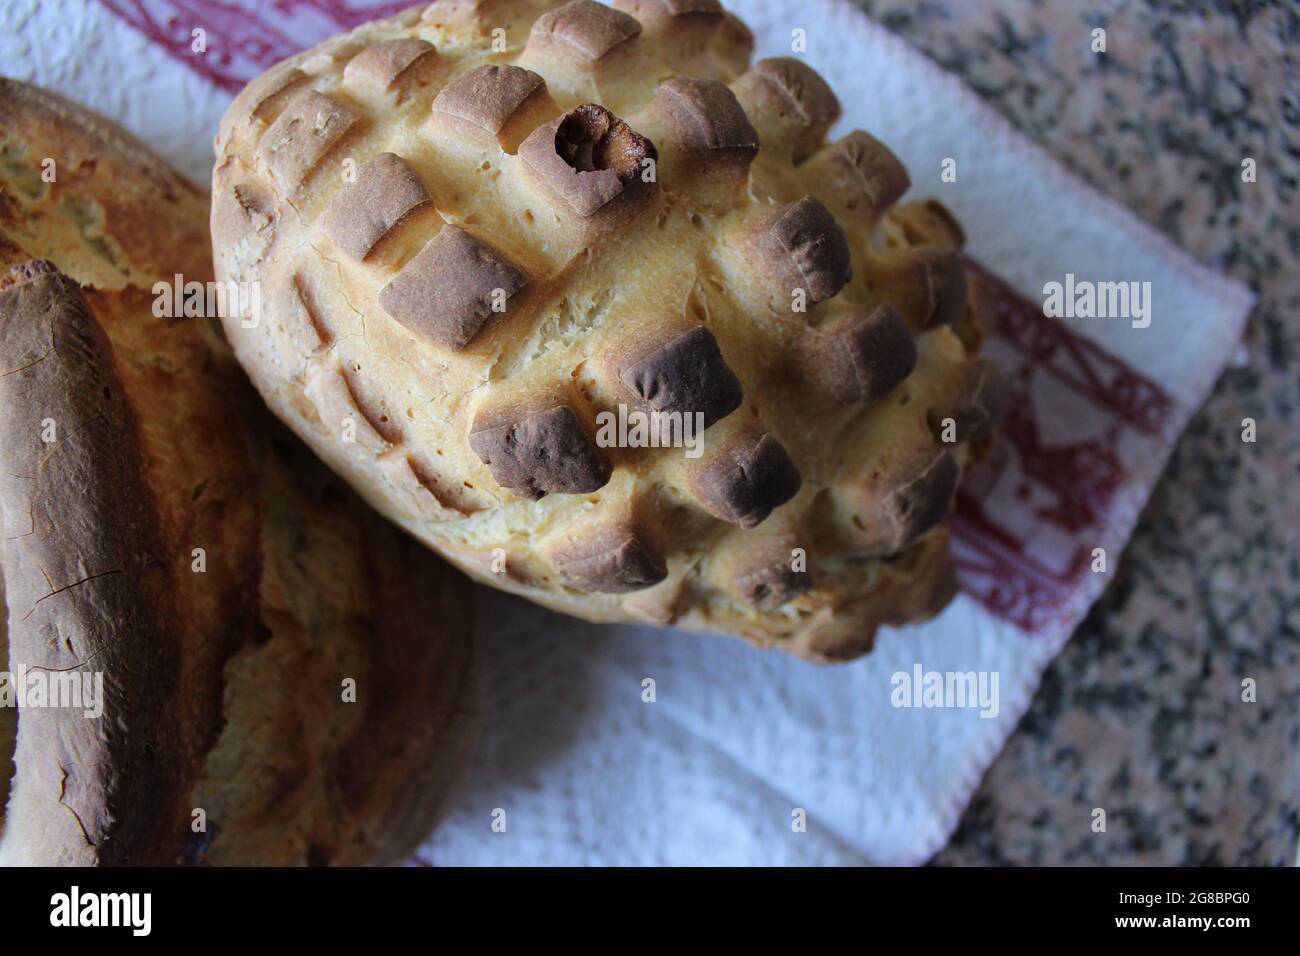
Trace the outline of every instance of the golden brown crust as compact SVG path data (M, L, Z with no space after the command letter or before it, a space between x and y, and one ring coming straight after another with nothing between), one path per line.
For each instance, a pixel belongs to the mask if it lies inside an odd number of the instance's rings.
M261 409L211 322L155 314L155 281L211 279L206 243L190 231L206 214L208 199L117 128L44 91L5 81L0 90L0 146L12 160L0 170L0 267L21 269L0 296L0 390L8 413L0 425L3 512L32 526L7 531L0 552L9 622L9 662L65 667L81 662L102 674L107 699L102 720L47 708L20 713L9 813L0 832L0 861L31 863L394 863L415 847L464 762L474 712L471 614L462 578L378 522ZM23 161L53 155L62 173L39 188L20 176ZM356 704L343 701L346 679L356 680ZM72 277L31 260L45 254ZM191 824L201 808L208 828L196 833ZM41 441L47 418L58 440Z
M529 70L512 65L484 64L450 81L438 94L432 104L433 121L446 123L458 134L494 142L507 152L515 152L522 138L543 119L550 119L558 109L548 93L543 77Z
M332 201L322 220L322 230L346 254L359 261L366 259L380 242L408 217L431 203L427 190L413 171L398 157L390 153L384 153L370 160L357 170L355 181Z
M342 188L337 176L319 175L301 197L256 166L263 130L246 102L233 105L225 125L241 132L218 143L212 224L221 277L315 286L318 323L332 330L332 345L307 351L278 336L276 320L251 329L226 321L237 354L271 407L377 508L483 581L587 619L646 621L735 634L820 660L861 652L896 609L933 606L948 555L931 543L993 391L973 372L978 349L956 222L936 205L895 205L909 185L905 168L881 142L860 131L826 142L841 107L824 79L790 57L749 63L753 42L745 26L706 0L618 0L613 9L585 0L498 0L427 7L419 21L373 21L269 72L303 71L316 94L333 96L352 56L402 37L435 46L441 72L400 107L358 107L358 137L323 158L332 168L392 151L422 178L435 210L401 234L389 253L358 264L319 255L320 215ZM605 429L627 409L702 421L702 447L664 449ZM379 405L390 410L388 431L343 440L341 424ZM267 199L257 242L232 214L242 190ZM952 444L929 426L931 411L958 409L965 427ZM813 571L782 567L767 529L805 554ZM439 240L456 228L488 247L450 255ZM422 461L433 500L417 504L407 462ZM493 278L492 263L511 262L527 287ZM495 550L507 551L510 575L485 571ZM429 278L395 301L410 269ZM507 31L505 50L485 40L497 22ZM456 290L431 309L434 287Z
M29 227L0 208L0 222L30 254L60 262L76 260L82 267L70 273L76 281L115 289L130 281L147 288L156 279L177 273L200 276L210 271L210 243L206 218L194 219L190 214L206 202L206 193L159 161L150 150L118 125L54 93L17 81L0 78L0 138L11 175L5 176L7 189L19 203L33 190L47 203L58 203L62 219L76 230L62 228L63 223L51 222L51 233ZM156 220L160 205L183 212L164 224ZM49 167L56 182L44 183L40 176ZM95 203L83 204L80 199L95 196Z
M369 520L365 524L366 556L375 575L376 632L390 636L385 654L372 655L365 711L356 731L340 748L335 775L348 816L357 823L356 836L334 862L349 864L404 862L425 837L468 765L479 719L475 673L477 665L467 630L443 642L430 639L431 622L467 621L465 582L461 578L444 587L427 587L410 573L431 567L420 543ZM417 693L391 693L392 688L419 688Z
M543 14L534 23L529 35L529 46L541 57L568 58L595 63L622 45L629 43L639 36L642 27L636 19L593 0L573 0Z
M448 350L459 351L473 339L488 320L505 308L493 309L497 299L507 308L511 298L527 285L527 277L512 263L489 245L458 226L447 223L424 247L380 292L378 302L385 312L413 332L437 342Z
M257 443L264 515L259 592L260 635L229 657L224 666L224 726L211 747L192 799L217 824L211 840L197 840L189 847L193 861L221 865L356 865L401 863L422 840L466 766L476 724L475 668L463 580L432 564L417 545L366 514L284 429L271 422ZM346 680L355 681L355 703L342 702Z

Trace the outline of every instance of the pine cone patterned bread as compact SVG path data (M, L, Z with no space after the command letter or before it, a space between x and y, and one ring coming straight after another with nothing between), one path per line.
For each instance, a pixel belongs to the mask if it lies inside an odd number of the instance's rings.
M589 620L646 622L734 634L814 660L845 660L870 650L877 625L932 616L955 591L943 521L964 465L985 446L998 401L995 374L978 356L980 332L968 300L960 227L938 202L895 205L910 185L907 171L882 143L861 130L827 142L841 106L823 79L796 58L751 61L752 35L713 0L571 0L440 0L325 42L259 76L232 104L217 135L212 222L219 279L261 284L262 315L225 316L228 338L270 406L378 509L482 581Z

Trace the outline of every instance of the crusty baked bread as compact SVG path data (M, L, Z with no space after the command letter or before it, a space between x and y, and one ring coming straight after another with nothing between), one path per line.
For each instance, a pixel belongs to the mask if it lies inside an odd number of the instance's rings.
M751 61L752 36L714 0L617 0L613 8L588 0L440 0L334 38L265 72L236 98L217 133L212 222L218 277L261 287L262 316L227 314L226 335L270 407L376 507L482 581L581 617L729 632L815 660L841 660L869 651L878 623L917 620L940 609L954 591L943 521L964 464L988 437L999 394L968 299L960 225L935 201L896 206L910 179L887 147L862 130L826 142L841 107L822 78L796 58ZM612 447L603 425L623 411L687 416L707 426L698 458L679 447Z
M77 708L0 708L0 862L14 864L348 864L397 862L421 842L464 762L474 726L472 601L462 577L412 541L377 519L262 408L211 320L155 315L155 281L209 281L208 198L118 127L45 90L0 79L0 511L0 565L7 615L0 669L103 674L103 717L88 718ZM45 158L53 159L54 182L41 179ZM355 703L344 700L347 680L355 681Z

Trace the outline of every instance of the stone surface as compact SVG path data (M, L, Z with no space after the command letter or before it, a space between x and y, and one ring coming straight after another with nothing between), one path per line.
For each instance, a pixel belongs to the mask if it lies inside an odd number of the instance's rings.
M1251 285L1260 296L1241 354L1183 437L1104 598L1049 670L1033 705L979 789L939 864L1294 864L1300 827L1300 419L1300 214L1300 44L1300 14L1293 5L1124 2L1092 10L1069 0L858 0L868 13L975 87L994 107L1092 185L1132 209L1207 264ZM1106 29L1108 54L1090 50L1091 30ZM1258 703L1241 702L1241 681L1256 680ZM1256 159L1258 182L1242 183L1241 162ZM1107 811L1107 833L1091 832L1092 810ZM1257 420L1257 443L1240 440L1246 416Z

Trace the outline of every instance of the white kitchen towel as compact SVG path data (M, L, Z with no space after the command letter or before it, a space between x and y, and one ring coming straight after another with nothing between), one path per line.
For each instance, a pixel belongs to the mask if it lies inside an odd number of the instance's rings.
M971 258L1006 281L990 280L995 319L988 347L1008 375L1013 397L998 453L967 478L953 523L964 591L940 618L925 625L883 633L873 654L849 665L816 667L730 639L630 626L596 626L558 616L490 591L481 594L489 624L487 729L475 764L446 821L416 859L437 864L642 864L919 863L943 846L977 782L1026 708L1044 668L1115 573L1120 553L1179 433L1234 353L1253 299L1246 289L1205 270L1143 223L1087 187L1011 128L968 89L843 0L735 0L729 5L756 30L760 55L799 55L827 77L845 107L838 133L861 126L891 145L913 173L913 196L937 196L963 220ZM0 71L60 90L121 120L200 182L208 178L211 138L233 88L272 60L394 4L292 0L271 6L245 0L210 6L183 0L103 0L107 4L21 0L0 12ZM1051 319L1043 317L1044 288L1055 281L1081 295L1103 281L1135 293L1121 316ZM972 674L988 698L965 707L894 706L916 673ZM955 161L955 182L940 178L946 161ZM206 52L194 51L195 29L203 29ZM799 29L806 49L791 51Z

